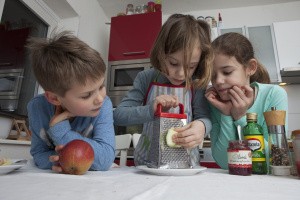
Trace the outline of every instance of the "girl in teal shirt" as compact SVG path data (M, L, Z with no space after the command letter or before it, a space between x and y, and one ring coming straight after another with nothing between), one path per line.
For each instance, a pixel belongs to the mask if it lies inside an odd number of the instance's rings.
M212 156L220 167L224 169L228 169L227 150L229 140L237 140L237 125L246 126L246 113L250 112L254 112L258 114L258 122L263 128L266 155L268 158L268 132L266 123L263 114L266 111L270 111L271 107L275 107L279 110L288 110L287 97L286 91L279 86L270 84L270 79L267 71L258 61L254 56L254 50L249 40L241 34L235 33L227 33L216 38L212 44L215 56L213 66L212 87L207 90L205 95L210 104L211 111L212 129L210 134L212 149Z

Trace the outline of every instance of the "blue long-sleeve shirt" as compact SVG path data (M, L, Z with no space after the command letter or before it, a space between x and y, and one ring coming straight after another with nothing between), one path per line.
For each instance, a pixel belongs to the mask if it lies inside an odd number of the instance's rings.
M218 109L210 105L211 110L212 126L212 130L210 134L211 142L212 155L215 160L220 167L224 169L228 169L228 159L227 154L228 142L231 140L237 140L237 125L241 125L243 128L247 123L245 116L236 121L230 116L223 115ZM263 113L271 110L271 107L276 107L277 110L284 110L288 113L288 105L287 94L285 90L278 85L266 84L260 84L255 82L250 85L255 86L257 90L257 95L252 106L246 111L252 113L252 112L257 113L257 123L261 125L263 129L264 140L266 156L268 157L269 152L268 149L268 131L266 122ZM286 130L288 130L287 124L288 118L286 114Z
M63 145L75 139L80 139L89 143L93 149L95 158L90 170L99 170L104 171L110 168L115 157L115 136L113 122L112 104L110 98L106 97L103 103L98 116L94 117L75 117L73 121L65 120L58 123L51 127L49 127L49 123L55 112L55 106L48 102L44 95L38 95L31 100L27 105L29 122L29 126L32 133L31 146L31 150L30 152L33 157L35 163L39 168L46 169L51 169L53 163L49 161L49 156L56 154L55 150L55 146L59 145Z

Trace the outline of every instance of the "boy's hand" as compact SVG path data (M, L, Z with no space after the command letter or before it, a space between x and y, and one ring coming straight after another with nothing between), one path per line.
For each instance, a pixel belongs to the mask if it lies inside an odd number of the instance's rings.
M60 106L56 106L55 109L55 113L50 122L49 125L51 127L60 122L70 118L74 116L68 111L64 111L62 107Z
M190 123L185 126L178 128L176 128L173 130L177 132L177 134L174 134L173 138L172 138L175 143L185 148L193 148L200 145L203 142L205 133L205 126L203 122L196 120Z
M171 108L174 107L174 108L178 106L179 105L179 101L177 96L173 95L161 95L156 97L153 105L154 113L155 113L157 109L157 105L160 104L162 105L163 111L167 111Z
M64 172L63 171L59 164L59 156L57 155L53 155L49 157L49 161L52 162L53 162L52 170L58 173ZM63 145L59 145L55 147L55 151L59 154L59 152L63 147Z

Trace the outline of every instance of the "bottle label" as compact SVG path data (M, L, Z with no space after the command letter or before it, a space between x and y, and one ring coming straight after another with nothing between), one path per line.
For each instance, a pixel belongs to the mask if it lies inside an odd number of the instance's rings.
M243 167L248 167L252 165L251 152L250 150L229 150L228 153L228 164L232 166L236 166L240 167L245 166Z
M265 155L264 144L264 139L263 135L248 135L244 137L248 142L248 147L251 149L252 153L252 161L266 161Z

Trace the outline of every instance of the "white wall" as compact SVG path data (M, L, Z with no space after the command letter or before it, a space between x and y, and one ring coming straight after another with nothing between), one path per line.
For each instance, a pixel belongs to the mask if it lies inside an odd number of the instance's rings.
M189 14L196 16L194 17L203 16L214 16L216 19L219 12L221 13L223 20L223 27L233 28L234 27L249 26L268 25L272 23L272 22L281 21L300 20L300 2L291 2L293 3L277 4L264 6L260 6L237 8L228 9L212 10L190 12ZM110 26L105 24L105 22L110 21L105 15L97 0L90 0L86 1L78 0L66 0L78 14L78 21L69 19L65 19L60 22L60 25L66 24L66 27L75 28L77 23L78 28L77 33L78 37L100 52L107 65L108 56L109 36ZM289 112L289 121L288 128L289 132L296 129L300 129L300 108L299 104L300 94L300 85L284 86L288 94ZM165 21L168 16L163 14L163 21ZM2 0L0 0L1 4ZM23 0L28 1L30 0Z
M97 0L90 0L86 1L78 0L67 0L68 2L77 13L79 16L78 37L82 40L88 44L93 48L100 52L106 64L108 59L108 54L109 36L110 26L105 24L105 22L109 21L99 4Z
M285 21L300 20L300 2L291 2L293 3L276 4L264 6L258 6L226 9L214 10L198 11L186 13L186 14L190 14L196 17L201 16L212 16L218 19L218 13L221 13L224 28L230 28L246 26L256 26L269 25L274 22ZM288 116L288 135L293 130L300 129L300 84L298 85L291 85L283 87L287 92L288 96L288 103L289 107ZM163 20L166 20L168 16L163 16Z

